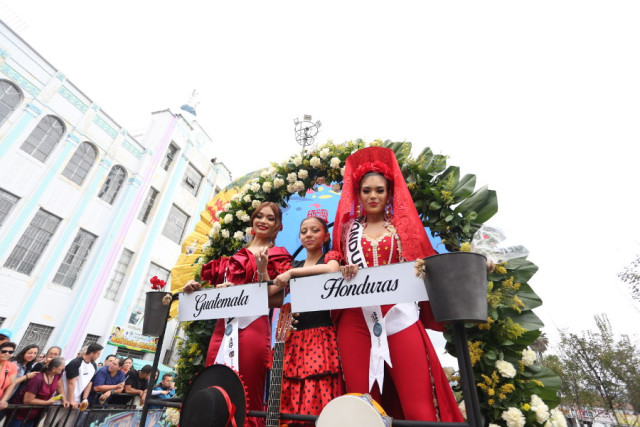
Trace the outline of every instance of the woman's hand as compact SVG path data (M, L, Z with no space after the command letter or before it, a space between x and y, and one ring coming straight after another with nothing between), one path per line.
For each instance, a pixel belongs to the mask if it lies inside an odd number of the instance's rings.
M292 277L289 270L286 272L281 274L276 277L273 281L273 285L278 287L280 289L284 289L285 287L291 279Z
M487 274L488 274L492 273L495 269L495 263L491 260L487 260L486 264L487 266Z
M348 281L352 279L356 275L358 270L358 266L356 265L348 265L346 266L340 266L340 271L342 274L344 279Z
M230 282L225 282L220 284L219 284L214 287L219 288L223 288L231 286L234 286L234 283Z
M267 266L269 258L268 249L270 249L266 246L259 249L255 257L256 259L257 268L258 272L263 271L264 273L267 269Z
M189 280L186 284L183 289L184 292L188 294L192 293L201 289L202 285L198 282L194 280Z

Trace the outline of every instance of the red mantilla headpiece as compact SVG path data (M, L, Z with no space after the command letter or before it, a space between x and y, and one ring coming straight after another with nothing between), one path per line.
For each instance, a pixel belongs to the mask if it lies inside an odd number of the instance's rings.
M436 254L429 241L406 184L393 150L382 147L367 147L356 152L349 156L346 161L342 193L335 219L333 230L334 249L344 256L344 252L341 246L343 228L349 226L352 220L356 218L356 207L359 202L358 192L360 180L367 172L376 172L382 174L391 184L393 223L401 240L402 248L402 255L406 261L410 261Z

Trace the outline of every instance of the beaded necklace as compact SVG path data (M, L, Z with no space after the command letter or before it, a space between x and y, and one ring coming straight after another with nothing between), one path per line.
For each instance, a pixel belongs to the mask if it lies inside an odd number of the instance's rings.
M378 248L379 244L385 237L390 235L391 237L389 256L387 261L387 265L391 263L393 255L394 249L394 243L397 242L398 249L400 261L403 261L402 255L401 245L400 240L395 227L389 220L384 222L383 227L388 231L376 238L371 238L365 234L362 235L370 242L372 248L373 264L374 267L379 265L378 258ZM365 229L366 229L367 225L366 219L362 222Z

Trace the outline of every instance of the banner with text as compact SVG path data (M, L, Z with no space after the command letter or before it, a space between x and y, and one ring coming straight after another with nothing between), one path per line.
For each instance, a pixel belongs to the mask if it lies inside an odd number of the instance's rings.
M116 346L126 348L132 350L153 353L156 351L158 339L159 338L143 335L141 328L134 325L129 325L126 327L113 326L113 327L107 343Z
M267 283L256 283L244 285L232 286L224 288L211 288L189 294L180 294L178 316L180 321L192 321L224 318L266 315L269 311L268 304Z
M348 281L344 280L341 273L331 273L301 278L292 279L290 283L292 311L297 312L303 312L372 306L405 302L426 301L428 297L423 279L416 277L414 261L383 266L360 269L355 277Z

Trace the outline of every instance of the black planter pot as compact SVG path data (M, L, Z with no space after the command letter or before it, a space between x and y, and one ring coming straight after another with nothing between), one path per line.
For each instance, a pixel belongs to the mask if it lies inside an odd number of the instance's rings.
M171 295L171 292L165 292L151 291L146 293L146 301L145 308L142 331L143 334L149 336L159 336L163 334L165 329L171 303L164 305L163 302L163 298L167 295Z
M486 258L480 254L468 252L454 252L435 255L424 259L426 268L425 284L435 320L441 322L454 322L458 321L483 323L487 321L487 281Z

